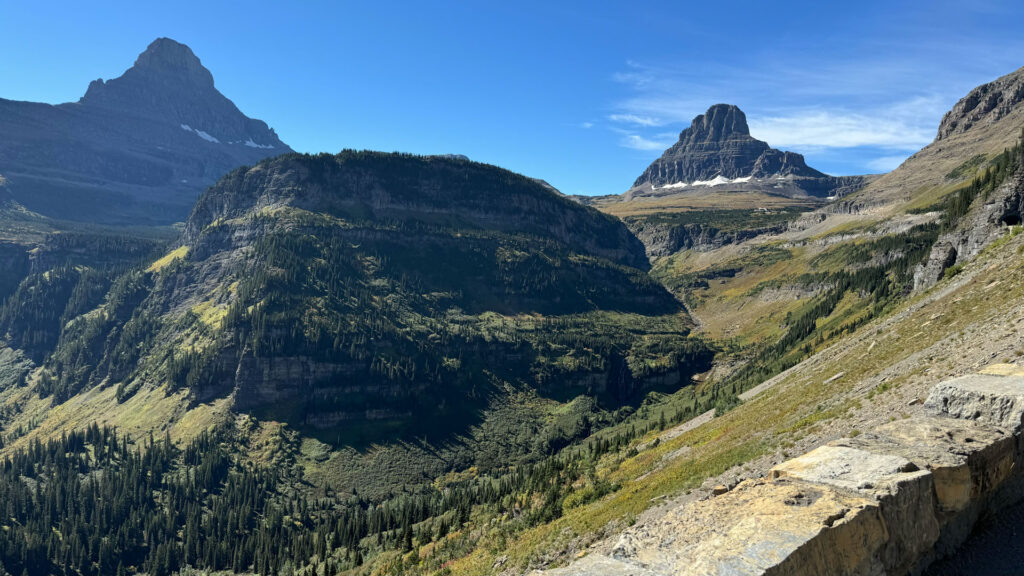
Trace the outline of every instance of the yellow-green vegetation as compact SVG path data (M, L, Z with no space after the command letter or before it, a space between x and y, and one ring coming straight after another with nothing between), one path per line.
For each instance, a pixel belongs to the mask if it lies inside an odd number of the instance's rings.
M189 251L189 247L185 245L182 245L169 252L149 265L147 269L148 272L158 272L175 261L186 257Z
M968 333L982 335L986 344L999 344L991 340L994 334L1014 335L1006 329L1008 310L1019 310L1024 294L1024 261L1017 257L1017 248L1022 245L1019 235L983 255L955 280L955 285L943 284L857 329L818 358L786 374L764 393L698 428L664 440L630 457L628 449L604 457L597 475L620 484L619 491L586 505L567 509L562 518L505 540L503 546L482 547L450 567L455 574L493 574L496 557L508 556L506 565L523 570L550 554L567 548L571 541L620 529L663 496L683 493L728 468L770 453L786 454L787 449L806 435L826 430L835 437L856 430L850 415L885 400L885 396L912 384L922 390L944 374L970 369L989 358L986 351L970 346ZM906 402L890 402L894 418L900 418ZM631 445L651 444L650 436ZM940 353L947 345L952 356Z
M753 191L707 191L700 191L627 201L618 196L596 199L593 204L602 211L620 217L668 214L682 212L717 210L741 210L746 211L764 209L805 209L809 210L821 205L822 201L812 198L792 198Z
M228 307L215 304L214 302L209 301L205 301L191 308L191 311L197 316L198 320L211 329L216 329L220 327L228 311Z

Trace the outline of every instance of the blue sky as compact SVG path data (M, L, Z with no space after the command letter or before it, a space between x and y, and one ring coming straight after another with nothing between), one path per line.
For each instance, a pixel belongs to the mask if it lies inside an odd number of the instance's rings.
M1019 2L707 2L458 2L218 2L0 2L0 97L56 103L78 100L92 79L118 77L154 37L167 36L190 45L214 75L218 88L247 114L267 121L293 149L312 152L359 148L429 153L460 153L549 181L567 194L621 193L694 117L716 102L736 103L747 113L753 135L776 147L802 152L813 167L835 174L887 171L932 139L943 113L970 89L1024 65L1024 6Z

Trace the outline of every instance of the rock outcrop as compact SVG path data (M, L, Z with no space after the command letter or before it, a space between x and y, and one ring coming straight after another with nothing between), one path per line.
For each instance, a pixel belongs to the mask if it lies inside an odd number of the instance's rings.
M1024 67L994 81L975 88L957 103L942 119L935 140L911 156L896 169L874 180L853 196L844 199L842 209L851 213L864 213L895 205L903 205L958 180L970 180L979 164L970 165L974 159L990 159L1019 142L1024 121ZM829 206L836 209L837 202Z
M864 185L868 181L865 176L832 177L808 166L801 154L771 148L767 143L752 137L744 113L734 105L716 104L694 119L690 127L682 131L678 141L638 177L625 199L653 194L659 190L677 191L688 189L725 187L740 190L762 190L791 195L824 197L847 193Z
M1020 226L1024 212L1024 158L1018 163L1021 167L993 192L978 197L968 213L956 228L940 236L934 244L928 259L915 269L914 284L916 290L928 288L943 278L946 269L958 264L962 264L974 258L987 246L1000 237L1009 232L1011 226Z
M1024 376L973 375L936 385L925 404L929 414L880 426L867 433L834 442L776 466L767 477L743 482L719 496L682 506L666 515L657 526L645 526L625 532L610 556L586 557L570 566L550 571L551 576L699 575L890 576L919 573L932 562L957 550L982 518L1024 499L1024 436Z
M944 116L940 124L936 140L937 142L948 138L953 135L965 133L973 127L996 123L1011 113L1024 102L1024 67L992 82L976 87L963 98L948 112Z
M768 144L752 137L744 113L735 105L717 104L710 107L707 112L694 118L690 127L682 131L677 143L672 146L635 181L634 188L648 183L655 186L702 181L710 181L715 178L732 179L747 177L763 178L775 176L795 176L823 178L824 174L807 166L801 155L772 149Z
M0 99L0 171L11 181L13 198L31 211L60 219L109 223L168 223L183 220L198 195L234 167L254 164L263 158L291 151L264 122L248 118L215 88L212 75L187 46L163 37L153 42L121 77L107 81L95 80L78 102L53 105Z
M715 227L696 223L680 225L640 218L626 220L627 226L645 246L648 256L652 258L666 256L682 250L710 251L726 245L738 243L766 234L776 234L784 232L788 229L789 223L783 223L772 226L724 231Z

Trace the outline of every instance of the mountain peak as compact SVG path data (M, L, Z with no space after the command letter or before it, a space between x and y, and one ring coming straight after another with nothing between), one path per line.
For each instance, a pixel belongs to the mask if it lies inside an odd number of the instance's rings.
M162 75L169 75L188 80L192 83L213 87L213 76L202 64L200 60L188 46L168 38L158 38L152 42L138 58L130 71L142 73L154 73Z
M967 131L976 126L992 125L1010 114L1024 103L1024 67L974 89L958 102L942 119L936 140L941 140Z
M729 104L714 104L705 113L696 117L689 128L681 134L681 139L687 139L688 134L691 141L717 141L726 139L732 136L749 136L750 134L745 115L737 106Z
M118 78L107 81L97 80L91 83L84 97L80 100L82 104L120 107L136 103L140 104L154 101L153 93L190 97L208 97L217 94L211 72L203 66L200 60L188 46L168 38L157 38L138 57L132 67Z
M79 102L51 106L0 100L0 154L5 174L12 179L12 194L17 202L41 214L63 219L110 222L137 222L140 218L156 222L172 222L184 218L197 195L234 167L253 164L266 157L292 151L265 122L247 117L214 86L214 78L188 46L167 38L157 38L136 58L133 65L117 78L93 81Z
M647 185L654 189L661 187L676 189L725 185L753 187L768 186L775 193L792 186L793 177L805 179L796 192L827 196L839 182L808 166L800 154L773 149L765 142L752 137L743 111L731 104L714 104L705 113L695 117L690 126L681 132L678 140L635 181L634 188ZM764 184L768 179L774 179L771 183ZM785 185L778 179L786 179Z

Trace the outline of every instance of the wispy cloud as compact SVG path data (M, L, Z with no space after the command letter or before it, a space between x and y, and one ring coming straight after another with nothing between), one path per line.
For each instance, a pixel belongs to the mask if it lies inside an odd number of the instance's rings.
M934 83L919 79L911 66L901 62L832 64L823 68L758 67L748 70L719 68L714 74L699 76L682 69L650 67L630 61L625 71L612 77L626 87L626 93L613 106L608 121L631 130L631 137L620 139L620 145L632 149L654 150L653 143L663 141L647 133L668 126L686 127L696 115L704 112L710 105L721 102L738 104L747 113L752 135L774 146L802 152L867 147L900 152L920 149L932 140L941 115L959 96L937 90ZM895 161L895 154L882 154L888 161L879 160L872 168L878 169Z
M594 123L592 122L581 122L579 126L584 129L589 129L594 127Z
M631 124L646 127L655 127L664 125L663 121L657 118L650 116L644 116L626 113L628 114L612 114L607 118L613 122L627 124Z
M843 110L798 110L786 115L754 116L749 119L752 134L776 147L805 148L851 148L865 146L872 146L885 149L914 151L926 145L933 139L935 133L934 120L930 117L921 119L918 114L905 115L896 113L891 109L880 109L862 113L855 113Z
M896 168L906 160L908 156L902 155L898 156L885 156L874 159L867 162L866 166L872 170L879 173L888 172Z
M629 149L645 151L662 151L669 147L674 141L674 134L659 134L652 138L645 137L634 133L624 133L620 141L620 145Z

